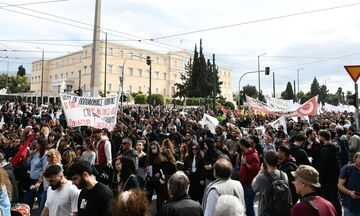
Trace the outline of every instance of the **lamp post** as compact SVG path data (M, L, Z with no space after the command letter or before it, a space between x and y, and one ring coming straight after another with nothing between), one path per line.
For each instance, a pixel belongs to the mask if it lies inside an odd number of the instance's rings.
M44 68L44 49L37 47L35 48L42 50L42 62L41 66L42 64L41 73L41 95L40 106L43 102L43 84Z
M124 78L125 80L124 75L124 68L126 60L126 59L125 57L123 64L121 73L122 73L120 77L119 76L120 84L119 92L120 98L120 103L121 109L120 111L122 115L123 113L123 97L124 93L123 88Z
M107 33L105 32L104 31L105 35L105 66L104 81L104 97L106 97L106 92L107 76Z
M300 92L299 83L299 71L304 70L304 68L299 68L301 69L297 69L297 81L298 89L297 87L298 94Z
M260 82L260 57L266 54L267 53L262 53L262 54L257 56L258 60L258 86L259 90L258 88L259 92L259 98L261 93Z

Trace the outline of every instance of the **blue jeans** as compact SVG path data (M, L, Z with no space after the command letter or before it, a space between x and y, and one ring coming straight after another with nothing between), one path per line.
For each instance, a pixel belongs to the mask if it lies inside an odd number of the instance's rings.
M350 212L350 210L348 208L344 207L343 206L344 210L344 216L360 216L360 213L356 213Z
M246 215L249 216L255 216L254 205L254 201L255 193L252 188L251 186L245 186L243 187L244 191L244 195L246 208Z
M45 203L47 198L47 191L45 190L44 189L41 195L41 201L39 205L40 212L42 212L43 208L45 207Z
M23 202L27 204L32 208L35 200L35 197L37 197L38 201L38 203L41 203L41 196L44 189L43 185L42 183L37 191L29 189L31 185L35 185L38 180L39 179L30 179L29 184L27 188L26 192L23 199Z

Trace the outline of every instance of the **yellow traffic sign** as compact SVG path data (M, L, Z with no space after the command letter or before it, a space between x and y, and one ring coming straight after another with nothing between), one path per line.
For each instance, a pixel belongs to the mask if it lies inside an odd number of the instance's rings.
M355 83L356 83L358 79L360 76L360 65L356 65L352 66L344 66L346 70Z

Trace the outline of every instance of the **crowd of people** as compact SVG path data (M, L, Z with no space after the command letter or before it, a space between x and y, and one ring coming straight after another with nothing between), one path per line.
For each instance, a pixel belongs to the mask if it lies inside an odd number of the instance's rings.
M36 202L42 216L53 215L97 215L119 215L146 216L154 214L161 216L166 215L246 216L289 215L296 216L301 215L360 216L360 141L352 113L341 113L327 112L306 118L287 118L286 125L279 125L275 127L271 124L278 117L248 111L238 114L228 110L226 120L220 121L212 131L212 125L202 124L204 114L215 116L222 114L222 109L215 113L202 107L191 108L147 107L125 107L122 113L117 115L117 124L112 131L87 127L72 128L67 126L65 117L59 106L49 104L40 106L22 102L8 102L1 104L0 114L3 119L0 140L0 215L10 215L10 211L16 211L12 204L24 203L33 209ZM258 202L256 214L254 206Z

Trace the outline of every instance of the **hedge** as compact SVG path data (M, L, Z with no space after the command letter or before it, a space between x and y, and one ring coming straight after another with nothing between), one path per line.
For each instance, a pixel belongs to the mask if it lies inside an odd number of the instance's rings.
M137 104L146 104L147 102L147 96L142 94L140 94L136 96L134 101L136 105Z

